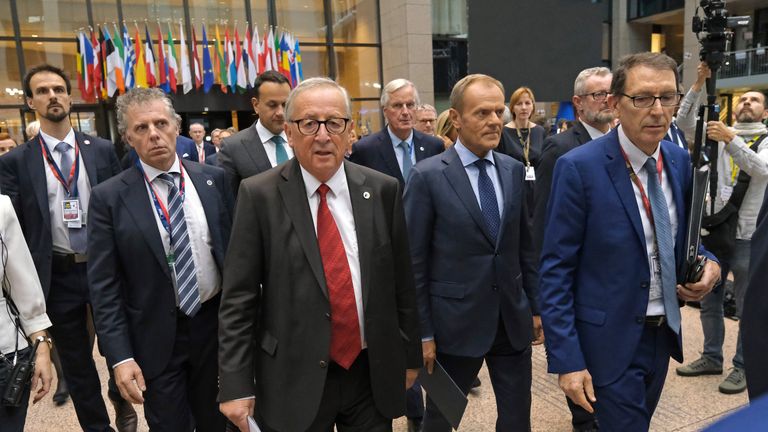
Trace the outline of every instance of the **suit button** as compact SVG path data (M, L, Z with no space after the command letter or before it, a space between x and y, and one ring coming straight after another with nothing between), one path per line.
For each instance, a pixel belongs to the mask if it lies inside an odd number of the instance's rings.
M648 289L649 285L649 283L647 282L642 282L640 285L642 289Z
M319 362L319 366L322 368L326 368L328 364L327 363L326 361L322 360Z
M331 316L330 313L325 313L325 317L329 320L331 320Z
M176 308L171 308L170 311L170 315L173 316L176 314Z
M643 324L645 320L645 317L641 316L637 316L636 319L636 323L639 324Z
M495 284L493 285L492 286L493 291L497 291L499 290L498 285Z

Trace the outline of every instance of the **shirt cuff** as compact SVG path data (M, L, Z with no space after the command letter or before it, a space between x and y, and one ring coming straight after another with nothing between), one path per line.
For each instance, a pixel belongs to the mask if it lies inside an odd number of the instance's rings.
M425 337L421 339L422 343L432 341L434 341L434 336L428 336L430 337Z
M134 358L130 358L123 360L116 363L111 367L114 369L118 366L122 364L126 363L130 361L134 361Z

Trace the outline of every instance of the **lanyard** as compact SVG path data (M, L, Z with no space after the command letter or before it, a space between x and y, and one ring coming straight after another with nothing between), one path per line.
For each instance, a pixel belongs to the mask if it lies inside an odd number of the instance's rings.
M652 226L655 226L651 208L650 201L645 191L643 186L629 161L628 157L622 147L620 146L621 152L625 160L626 166L631 179L639 189L644 207L647 215ZM657 160L657 169L660 185L662 181L663 157L661 151L659 151L659 156Z
M738 177L739 171L739 167L735 163L732 157L729 157L730 161L731 175L731 187L735 184ZM747 147L751 147L760 136L761 135L755 135L751 140L746 143Z
M528 133L524 142L520 129L516 128L515 129L518 137L523 148L523 156L527 167L530 167L529 155L530 147L530 140L532 131L529 127Z
M139 160L136 161L137 168L142 172L147 185L148 185L152 196L155 209L163 226L169 235L169 241L171 245L173 244L172 232L170 223L171 219L167 208L160 199L156 190L144 171ZM180 197L183 204L185 187L184 174L183 166L179 163L180 173L180 185L179 189Z
M39 140L41 147L42 154L57 181L62 185L68 197L75 198L78 196L77 183L77 179L79 175L79 146L75 138L75 157L74 162L71 166L68 179L65 181L64 177L59 167L55 162L50 151L44 142L41 136L39 136Z

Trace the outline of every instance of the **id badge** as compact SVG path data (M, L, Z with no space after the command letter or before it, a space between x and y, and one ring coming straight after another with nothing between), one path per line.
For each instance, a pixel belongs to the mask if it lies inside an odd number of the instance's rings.
M535 171L533 166L526 166L525 169L525 180L528 181L534 181L536 180Z
M662 289L661 268L660 258L658 253L659 252L655 251L652 256L650 262L651 266L651 270L654 277L650 285L650 292L649 296L650 300L659 299L663 297Z
M721 187L720 192L720 198L721 198L723 202L727 202L730 198L734 189L733 186L731 186L725 185Z
M62 209L63 221L67 226L67 228L82 228L83 225L82 214L79 201L78 199L66 199L62 201Z
M176 280L175 259L175 255L174 253L170 253L166 255L167 264L169 269L171 273L173 286L175 290L176 288Z

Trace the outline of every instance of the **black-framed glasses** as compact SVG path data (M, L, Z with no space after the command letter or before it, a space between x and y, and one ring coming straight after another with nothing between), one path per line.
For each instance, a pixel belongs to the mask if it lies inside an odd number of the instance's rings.
M636 108L649 108L653 106L658 98L660 102L661 106L668 107L677 106L679 103L683 95L680 93L669 93L658 96L643 95L639 96L632 96L622 93L621 95L632 100L633 106Z
M305 118L306 119L288 120L292 123L297 124L300 133L307 136L314 135L319 131L321 125L325 125L326 131L332 135L340 135L345 132L350 121L350 118L331 118L324 120L320 120Z
M601 102L605 101L607 97L610 93L605 91L601 91L597 92L589 93L578 95L582 97L591 96L596 102Z

